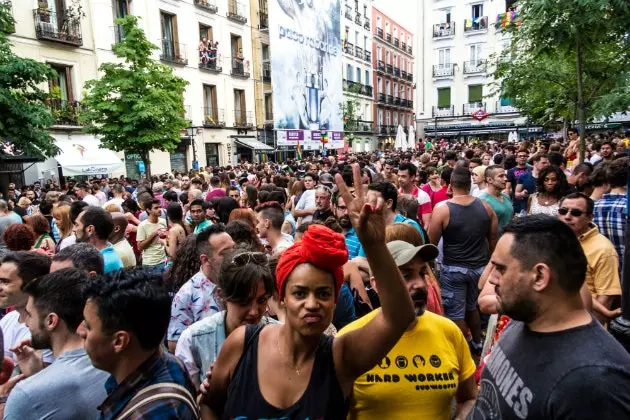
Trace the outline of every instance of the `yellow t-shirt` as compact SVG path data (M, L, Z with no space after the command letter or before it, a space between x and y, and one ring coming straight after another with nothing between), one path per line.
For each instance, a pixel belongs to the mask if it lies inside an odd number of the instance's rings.
M593 224L590 230L578 238L581 244L587 260L587 271L585 281L592 296L612 296L621 295L621 288L618 270L618 261L619 257L613 245L610 240L600 233L597 227Z
M353 388L348 419L406 419L447 420L451 417L453 402L459 383L471 377L476 370L467 342L456 324L444 317L426 311L419 319L412 331L407 331L379 365L357 379ZM338 336L362 327L379 313L378 309L346 326L339 332Z

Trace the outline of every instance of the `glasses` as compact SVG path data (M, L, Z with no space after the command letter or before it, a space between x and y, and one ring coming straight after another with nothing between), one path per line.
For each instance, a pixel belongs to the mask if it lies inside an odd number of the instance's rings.
M580 217L585 214L588 214L588 212L582 211L578 209L570 209L563 207L562 207L558 209L558 214L563 215L563 216L568 214L569 213L574 217Z
M259 265L264 264L268 262L268 258L267 254L260 252L243 252L233 257L231 264L237 267L241 267L246 265L252 262Z

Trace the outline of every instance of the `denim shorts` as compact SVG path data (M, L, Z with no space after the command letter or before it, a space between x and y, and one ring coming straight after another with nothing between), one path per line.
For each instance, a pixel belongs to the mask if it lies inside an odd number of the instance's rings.
M443 265L441 270L440 283L444 312L444 316L452 320L464 320L466 312L476 311L477 308L478 290L478 282L486 266L475 268L468 268Z

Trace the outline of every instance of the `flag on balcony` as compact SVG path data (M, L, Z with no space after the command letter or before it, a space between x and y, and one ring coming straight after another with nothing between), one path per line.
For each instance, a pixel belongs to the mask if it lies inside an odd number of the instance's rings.
M296 149L296 153L297 159L302 159L302 155L300 143L298 138Z
M465 22L465 29L471 29L472 27L472 20L468 19L466 19Z

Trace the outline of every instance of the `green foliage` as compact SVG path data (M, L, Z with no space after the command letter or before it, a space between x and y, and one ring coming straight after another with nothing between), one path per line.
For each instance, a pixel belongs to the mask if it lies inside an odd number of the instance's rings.
M15 23L11 12L10 5L0 1L0 139L7 139L11 141L16 149L21 150L25 155L39 157L52 157L59 153L53 138L45 130L53 124L53 117L46 103L47 93L39 87L55 73L47 64L19 57L13 54L11 50L11 45L7 36Z
M99 69L102 74L101 79L88 81L85 86L87 90L79 117L80 122L86 124L84 131L101 136L102 145L113 150L140 154L150 175L149 152L153 150L172 152L180 142L182 130L188 126L188 122L184 119L183 93L188 83L183 79L174 75L172 69L152 59L151 55L158 47L148 41L143 30L138 27L137 17L129 15L115 22L123 27L124 39L113 47L114 54L121 59L122 63L104 63Z
M616 111L624 111L630 109L630 39L626 25L630 18L630 2L623 0L521 0L519 4L522 23L513 33L511 46L499 62L494 77L502 95L513 99L515 105L534 122L545 124L556 122L560 119L567 121L579 120L582 128L588 120L609 116ZM585 145L584 130L581 130L582 148L581 157L582 161Z
M359 108L360 104L355 95L352 96L346 96L346 101L342 104L343 109L342 109L344 125L344 130L349 132L356 131L358 126ZM348 87L345 91L354 94L360 94L362 86L359 84Z

